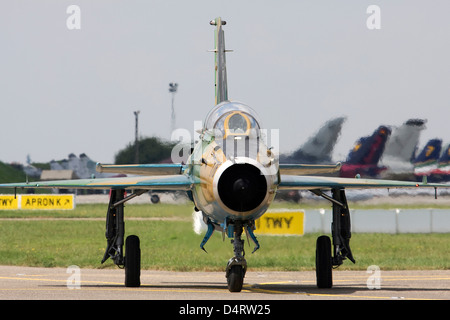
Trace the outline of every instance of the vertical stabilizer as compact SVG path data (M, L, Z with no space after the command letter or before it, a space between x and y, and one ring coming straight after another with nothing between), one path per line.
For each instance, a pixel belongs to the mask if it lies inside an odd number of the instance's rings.
M438 165L436 169L432 171L432 175L431 180L432 181L446 182L450 180L450 143L443 152L440 158L439 157Z
M215 54L215 105L216 105L224 101L228 100L227 83L226 64L225 53L228 52L225 48L224 32L222 26L226 24L226 21L223 21L220 17L213 20L209 23L216 26L215 35L215 48L212 50Z
M428 142L421 152L414 161L414 174L417 176L430 175L432 171L436 169L437 167L442 147L442 139L432 139L428 141Z
M391 131L388 127L384 126L379 126L374 132L371 136L363 137L358 140L352 150L350 151L346 161L346 163L350 164L371 165L377 165L384 151L386 143L391 133Z
M388 142L383 156L383 163L389 166L389 161L395 160L410 163L413 157L418 144L419 138L421 131L425 129L426 120L418 119L410 119L401 126L393 131L393 133Z
M323 163L329 163L333 160L331 159L333 150L340 135L343 124L346 119L345 117L338 117L328 121L313 135L298 149L290 154L282 154L279 159L281 163L310 163L314 164Z
M331 156L337 141L340 135L343 124L346 119L345 117L339 117L330 120L325 123L319 130L316 134L312 136L304 143L300 149L306 157L306 155L309 155L311 161L318 162L320 161L325 162L332 162Z
M340 176L343 177L353 177L357 176L362 177L378 177L387 168L378 164L378 163L384 151L386 143L391 133L391 129L385 126L379 126L371 136L362 137L358 140L353 148L349 153L347 159L341 167Z

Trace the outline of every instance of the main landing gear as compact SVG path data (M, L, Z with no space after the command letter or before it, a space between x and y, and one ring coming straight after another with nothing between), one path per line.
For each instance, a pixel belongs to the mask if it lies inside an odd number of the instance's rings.
M345 190L336 188L337 189L332 189L332 196L331 198L323 194L318 194L332 202L333 215L332 228L333 247L331 243L331 239L327 236L321 236L317 239L316 246L316 282L318 288L332 288L332 269L341 265L346 258L355 263L349 244L351 236L350 214L345 194Z
M141 254L139 237L132 235L127 237L125 245L125 256L123 251L124 239L124 204L125 202L141 192L137 192L129 197L125 198L125 191L121 189L119 190L111 190L111 194L106 219L106 231L105 235L107 240L107 247L101 263L103 263L110 257L118 267L125 269L125 287L140 287Z

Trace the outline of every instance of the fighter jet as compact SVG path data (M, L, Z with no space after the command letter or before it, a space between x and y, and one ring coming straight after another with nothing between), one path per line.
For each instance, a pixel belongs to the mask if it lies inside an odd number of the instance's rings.
M125 241L124 203L150 190L182 190L187 192L195 209L201 211L208 230L199 248L205 249L205 245L215 230L232 239L233 255L226 265L225 272L229 291L238 293L242 289L247 267L242 236L244 232L253 240L255 252L260 246L255 235L255 220L262 216L270 206L278 190L308 190L332 202L332 240L327 236L318 237L316 251L316 264L317 286L321 288L332 288L332 268L341 265L346 258L355 263L350 246L350 213L345 193L348 188L442 187L446 185L384 180L376 180L313 176L304 176L304 174L333 172L340 169L340 164L324 165L300 164L280 164L277 155L266 141L261 121L255 110L240 102L228 100L225 56L226 52L223 27L227 23L219 17L209 23L215 26L215 103L206 116L198 143L185 164L163 164L97 165L98 172L110 172L134 175L126 178L111 178L0 184L1 188L52 188L111 189L111 194L107 212L106 225L107 246L102 262L110 258L120 267L125 269L125 286L132 287L140 286L141 254L139 237L130 234ZM125 197L125 189L134 191Z

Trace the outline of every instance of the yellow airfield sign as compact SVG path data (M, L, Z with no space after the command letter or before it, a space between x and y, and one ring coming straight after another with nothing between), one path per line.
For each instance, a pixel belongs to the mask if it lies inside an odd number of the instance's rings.
M66 195L57 195L35 194L32 195L17 195L16 197L13 195L0 195L0 209L7 210L21 209L26 210L38 209L39 210L61 210L74 209L75 207L74 194Z
M21 195L21 209L74 209L74 198L73 194L69 195Z
M0 195L0 210L14 210L19 208L19 204L18 197L14 197L14 195Z
M261 217L255 221L255 226L256 228L255 233L259 234L276 235L304 235L304 211L296 210L281 210L276 210L268 211Z

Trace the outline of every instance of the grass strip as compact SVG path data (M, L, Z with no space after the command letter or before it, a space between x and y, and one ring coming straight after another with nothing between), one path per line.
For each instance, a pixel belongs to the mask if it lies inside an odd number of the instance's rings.
M66 267L70 265L93 268L114 267L113 263L109 260L103 265L99 264L105 249L105 222L97 219L89 220L70 220L63 219L39 220L13 219L0 221L0 265L13 265L49 267ZM128 220L126 224L126 235L135 234L141 238L142 268L179 271L223 271L232 253L232 247L228 238L223 241L221 233L215 233L206 246L208 253L203 252L199 247L203 235L194 234L191 221L182 221ZM339 269L364 270L371 265L377 265L383 270L428 269L450 269L450 234L362 234L354 233L351 242L353 253L357 262L354 266L349 260ZM251 254L253 247L246 244L247 260L251 270L313 270L315 258L315 242L319 234L307 234L301 237L287 236L258 236L262 248L255 253Z

